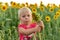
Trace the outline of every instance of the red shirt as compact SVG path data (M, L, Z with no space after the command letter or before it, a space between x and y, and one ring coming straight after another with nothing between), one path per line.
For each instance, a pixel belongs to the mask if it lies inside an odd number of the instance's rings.
M18 28L22 28L27 29L36 27L36 23L33 23L29 25L31 26L28 27L24 24L20 24L19 23ZM30 38L31 38L31 37L23 35L24 34L19 33L19 36L20 40L24 40L24 38L27 40ZM19 30L18 29L18 31L19 31Z

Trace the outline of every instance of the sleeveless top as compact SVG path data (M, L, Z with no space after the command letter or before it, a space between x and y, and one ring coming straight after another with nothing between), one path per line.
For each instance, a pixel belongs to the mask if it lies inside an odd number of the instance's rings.
M28 27L24 24L20 24L18 25L18 29L21 28L28 29L36 27L36 23L31 23L29 27ZM19 34L19 29L18 31L19 35L19 39L22 40L29 40L30 37L31 39L31 37L24 35L20 33Z

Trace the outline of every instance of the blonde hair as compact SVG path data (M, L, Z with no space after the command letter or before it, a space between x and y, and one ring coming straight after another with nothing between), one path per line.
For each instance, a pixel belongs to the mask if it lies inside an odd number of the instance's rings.
M24 7L18 10L18 20L20 18L20 14L22 13L26 13L24 12L28 11L32 14L31 10L27 7Z

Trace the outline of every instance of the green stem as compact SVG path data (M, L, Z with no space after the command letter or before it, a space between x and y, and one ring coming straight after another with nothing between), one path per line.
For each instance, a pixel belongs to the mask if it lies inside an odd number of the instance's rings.
M9 28L9 35L10 33L9 40L11 40L11 30Z
M12 19L12 15L11 8L10 6L9 11Z
M34 40L36 40L36 36L34 34L33 39Z
M41 37L41 33L39 33L39 36L40 40L42 40Z

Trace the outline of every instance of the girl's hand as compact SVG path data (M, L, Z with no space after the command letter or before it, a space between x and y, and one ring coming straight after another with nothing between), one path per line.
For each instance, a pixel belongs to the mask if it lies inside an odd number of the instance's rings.
M29 36L30 37L34 35L34 33L33 33L27 36Z
M43 21L40 21L36 24L39 25L40 29L40 32L44 27Z
M37 33L40 29L39 25L36 25L35 30Z

